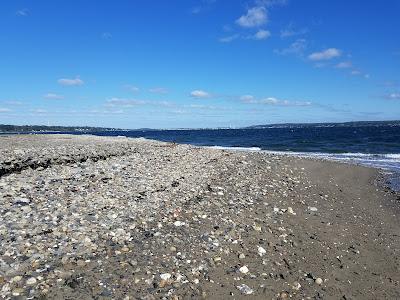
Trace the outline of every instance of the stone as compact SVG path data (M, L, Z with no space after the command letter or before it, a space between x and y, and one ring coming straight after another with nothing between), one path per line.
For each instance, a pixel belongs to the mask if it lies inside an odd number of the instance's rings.
M177 221L175 221L174 224L176 227L180 227L185 225L185 222Z
M281 292L279 295L279 299L287 299L289 296L287 292Z
M262 247L261 246L257 246L257 251L259 255L260 256L264 256L262 255L266 254L266 250Z
M239 268L239 271L244 274L246 274L250 271L249 270L247 266L241 266L243 267Z
M28 286L32 286L36 284L37 283L37 279L33 277L30 278L29 277L26 281L26 283Z
M245 284L240 284L242 285L237 286L237 288L242 294L249 295L253 294L254 291L249 286Z
M299 290L301 288L301 284L298 282L294 282L292 285L292 289L295 290Z
M24 289L22 288L17 288L12 291L12 296L16 297L20 296L24 293Z
M163 280L169 280L171 278L171 274L169 273L162 273L164 274L160 274L160 278Z
M287 209L287 213L291 214L292 215L296 215L296 213L294 212L292 207L288 207Z
M321 285L323 282L324 281L320 278L316 278L315 281L316 284Z

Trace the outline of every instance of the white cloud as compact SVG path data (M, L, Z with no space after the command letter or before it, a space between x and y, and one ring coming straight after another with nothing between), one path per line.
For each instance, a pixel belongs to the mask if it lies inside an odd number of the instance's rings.
M258 40L262 40L266 39L271 36L271 34L268 30L264 30L260 29L262 30L256 31L258 32L254 34L254 39Z
M149 92L159 94L166 94L168 93L168 89L161 87L157 87L149 89Z
M313 61L329 60L341 56L341 50L334 48L329 48L320 52L315 52L309 55L308 58Z
M195 90L190 93L190 95L191 97L200 99L209 98L212 96L207 92L202 90Z
M297 29L299 30L294 29L292 25L289 25L287 28L280 31L280 36L282 39L285 38L302 35L306 34L308 32L307 28Z
M400 100L400 93L391 93L387 95L386 94L385 98L391 100Z
M240 36L239 34L236 34L232 35L220 38L219 41L223 43L228 43L233 41L239 38Z
M58 83L65 86L79 86L84 84L84 80L83 82L79 77L77 77L73 79L63 78L58 80Z
M0 113L12 112L11 111L11 109L5 108L1 108L0 106Z
M350 61L343 61L345 62L341 62L336 65L335 68L341 69L345 69L353 67L352 66L352 62Z
M30 110L32 113L41 114L47 113L47 110L39 108Z
M247 28L256 27L260 26L264 24L268 21L267 12L266 8L262 6L257 6L259 7L253 7L249 9L248 9L247 13L236 20L236 23L241 26Z
M297 39L296 41L291 44L290 45L289 47L279 50L280 49L275 49L274 52L279 55L288 55L292 54L302 56L307 47L307 41L304 39Z
M24 9L18 10L16 13L17 16L21 16L24 17L28 15L29 14L29 10L25 8Z
M209 110L213 110L222 109L220 108L215 106L199 104L189 104L191 105L186 105L183 107L188 108L196 109Z
M135 86L127 84L127 85L124 86L124 87L132 92L138 92L141 90L136 86Z
M16 100L7 100L5 101L0 101L1 102L7 105L18 106L22 105L23 103L23 102Z
M311 106L313 102L307 101L294 101L284 100L278 99L274 97L269 97L260 99L256 99L252 96L250 95L246 95L241 97L240 96L240 100L245 103L254 104L274 105L277 106Z
M134 99L122 98L114 97L112 98L107 100L104 106L109 107L126 107L124 108L135 107L141 105L151 105L165 107L174 107L175 105L174 103L166 101L158 101L146 100Z
M355 76L363 74L358 70L353 70L349 73L352 75L356 75Z
M142 100L134 99L130 99L114 97L106 101L106 105L104 106L113 107L117 106L122 107L132 107L140 105L146 104L149 102Z
M90 114L100 114L102 115L123 114L125 113L124 110L121 109L117 110L109 109L105 109L107 110L91 110L87 112Z
M250 95L244 95L240 97L240 100L243 102L248 103L252 103L253 99L254 101L254 96Z
M48 93L42 97L46 98L44 99L55 100L60 100L64 99L64 96L53 93Z

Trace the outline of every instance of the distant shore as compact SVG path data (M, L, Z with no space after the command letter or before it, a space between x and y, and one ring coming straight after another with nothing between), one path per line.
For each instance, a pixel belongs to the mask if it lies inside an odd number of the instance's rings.
M44 297L48 299L87 298L142 299L186 299L190 298L219 299L287 299L400 299L400 240L399 195L379 185L379 173L375 169L324 161L252 152L236 152L138 139L58 134L54 135L0 135L0 297Z

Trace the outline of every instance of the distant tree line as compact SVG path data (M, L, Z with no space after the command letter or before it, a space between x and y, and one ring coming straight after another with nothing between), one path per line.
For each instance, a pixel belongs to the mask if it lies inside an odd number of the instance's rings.
M46 132L85 132L108 131L114 131L122 129L110 128L94 127L82 126L84 127L78 126L79 127L73 126L56 126L34 125L21 125L23 126L15 125L10 125L0 124L0 133L15 133Z

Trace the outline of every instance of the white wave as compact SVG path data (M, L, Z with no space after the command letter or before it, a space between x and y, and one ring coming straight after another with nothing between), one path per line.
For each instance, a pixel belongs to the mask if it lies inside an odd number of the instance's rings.
M261 151L262 149L258 147L233 147L215 146L207 146L206 148L216 149L221 150L226 150L243 151L249 151L254 152Z
M400 154L378 154L356 153L330 153L308 152L295 152L275 151L263 150L262 152L264 153L280 155L296 156L298 157L315 158L325 160L335 161L347 163L350 163L392 171L400 171Z

